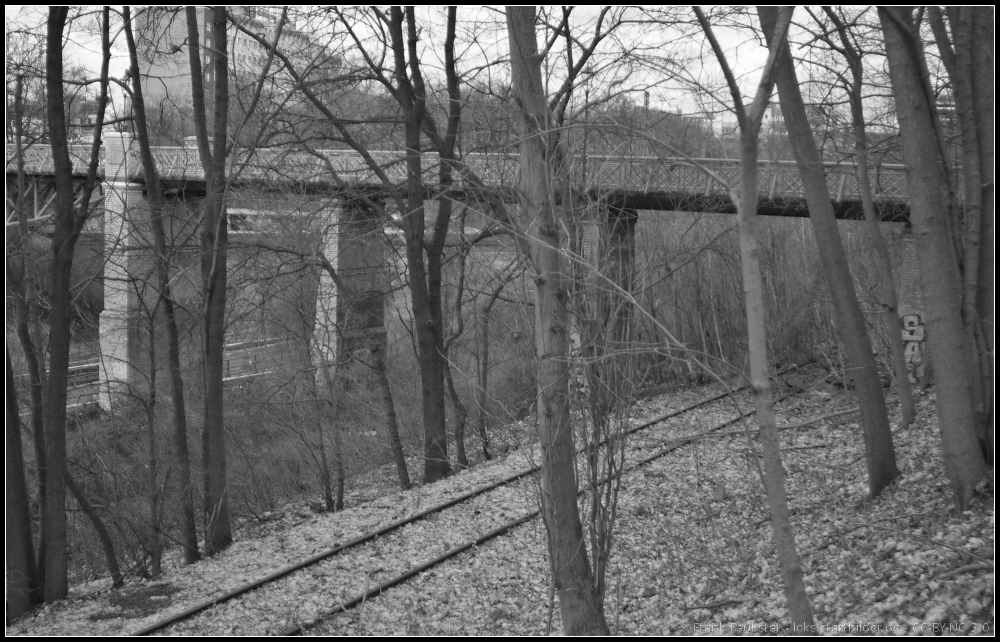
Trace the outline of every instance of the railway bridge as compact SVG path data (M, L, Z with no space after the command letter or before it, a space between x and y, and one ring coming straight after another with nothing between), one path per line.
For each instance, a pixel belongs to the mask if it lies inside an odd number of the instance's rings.
M389 185L402 185L406 178L405 155L400 151L372 151L367 158L352 150L294 151L286 149L258 149L246 153L236 148L229 158L227 204L230 245L229 269L247 272L270 270L269 286L280 294L291 287L281 279L302 266L302 259L320 250L330 259L346 287L362 296L338 300L338 290L327 272L320 270L310 292L295 291L288 295L316 302L305 315L281 319L279 326L299 325L315 332L318 349L331 353L348 349L382 327L385 244L373 232L382 228L374 211L387 201ZM114 394L137 382L142 330L137 320L148 313L149 298L135 275L151 268L149 218L137 142L128 134L107 131L101 153L94 215L84 230L102 245L104 307L100 317L100 358L76 365L76 379L99 390L102 405L109 405ZM739 162L735 160L588 155L569 168L570 183L591 202L584 226L584 252L596 262L609 255L633 257L635 221L642 210L735 213L728 186L740 188ZM192 240L197 238L198 205L205 192L204 174L196 148L160 147L152 150L169 205L168 235L174 243L174 298L191 312L196 306L198 280ZM24 198L17 198L19 169L13 145L7 145L7 226L16 225L17 202L29 210L29 228L43 234L50 223L54 189L51 149L37 146L23 152ZM516 203L519 167L517 155L502 153L468 153L461 159L469 174L463 173L453 191L458 199L475 199L482 186L509 203ZM758 214L771 216L808 217L802 186L794 161L760 162ZM226 353L226 367L232 382L267 369L280 328L257 329L249 342L241 309L232 308L235 325ZM906 223L909 215L903 166L881 165L870 170L877 211L882 221ZM923 337L913 241L905 236L900 308L914 360L919 360ZM839 219L864 220L856 169L851 163L826 163L827 185ZM423 154L422 167L427 194L436 194L438 155ZM76 181L85 177L90 147L75 146L70 149Z

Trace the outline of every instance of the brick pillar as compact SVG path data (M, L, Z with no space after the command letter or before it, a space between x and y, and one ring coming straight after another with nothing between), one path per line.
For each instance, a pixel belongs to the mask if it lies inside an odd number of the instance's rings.
M129 180L141 167L138 159L137 146L130 134L106 131L104 136L105 156L104 246L107 259L104 269L104 308L100 316L100 405L108 411L117 397L128 393L131 387L137 383L137 363L140 356L138 330L135 317L138 311L138 295L128 277L135 267L137 260L136 252L130 248L134 243L133 225L129 211L145 205L142 186Z
M923 379L926 368L925 332L918 260L915 240L911 227L907 224L903 237L902 264L898 279L899 285L899 313L903 326L902 332L905 345L905 354L911 383L916 383Z

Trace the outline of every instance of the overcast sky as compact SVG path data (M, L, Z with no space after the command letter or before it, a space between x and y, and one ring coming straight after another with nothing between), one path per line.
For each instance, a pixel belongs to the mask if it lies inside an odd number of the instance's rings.
M677 31L671 28L653 32L639 24L630 28L637 39L641 38L651 54L655 54L660 41L665 54L681 45L690 61L684 68L693 81L721 83L721 73L700 32L696 28L688 27ZM751 99L766 52L749 31L719 28L716 33L735 72L741 79L745 95ZM99 19L99 6L83 8L86 14L80 26L74 29L64 51L64 59L69 63L83 65L95 75L100 71L100 39L87 33L88 29L93 33ZM463 7L458 19L479 23L494 22L493 43L476 43L465 55L506 56L506 35L502 10L479 7ZM712 106L694 99L690 93L679 90L676 83L669 83L650 92L650 107L673 111L680 107L686 114L707 108L720 109L721 105ZM11 5L4 8L8 28L40 24L43 32L48 7ZM110 73L116 77L123 76L128 65L123 36L119 31L119 42L114 42ZM574 14L575 24L582 24L596 15L597 7L578 7ZM424 7L426 14L417 18L423 22L433 22L444 14L440 8ZM437 37L434 26L428 24L420 35L430 46ZM633 100L641 105L643 95L638 91ZM641 72L636 75L638 85L643 83ZM800 8L795 17L805 19ZM424 54L421 59L425 64L429 62ZM432 50L434 58L440 56Z

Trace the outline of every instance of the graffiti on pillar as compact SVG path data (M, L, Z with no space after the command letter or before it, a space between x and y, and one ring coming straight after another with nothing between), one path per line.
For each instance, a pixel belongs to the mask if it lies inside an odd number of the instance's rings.
M926 367L924 361L923 344L925 337L925 328L919 315L915 314L909 314L902 317L903 328L902 335L905 346L904 351L910 382L915 384L922 379Z

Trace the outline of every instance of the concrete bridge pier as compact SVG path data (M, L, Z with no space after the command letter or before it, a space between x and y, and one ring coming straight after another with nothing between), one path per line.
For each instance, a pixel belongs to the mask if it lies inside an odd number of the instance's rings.
M629 306L621 305L623 291L630 294L633 290L635 269L635 229L639 213L633 208L600 202L589 205L581 226L579 255L597 272L585 277L585 295L591 308L590 313L612 330L612 334L619 339L624 337L630 322ZM620 317L616 323L610 324L610 314Z
M324 225L319 245L322 252L335 269L344 291L340 291L326 268L320 270L316 301L314 366L321 375L321 365L343 364L351 354L367 351L370 341L384 336L384 302L388 287L386 243L382 233L381 214L371 203L363 199L345 195L339 199L339 205L331 212L333 220Z
M577 276L576 294L573 298L571 344L572 355L579 363L574 376L577 392L587 398L589 403L604 403L607 392L618 393L628 374L620 367L624 363L613 355L631 339L634 317L631 306L624 297L633 292L635 268L635 225L639 216L635 209L597 201L587 205L578 232L577 252L587 265L574 265L572 269ZM603 382L599 390L591 389L587 370Z
M107 259L104 268L104 307L99 319L100 360L99 364L100 406L107 411L124 395L128 395L138 383L139 373L137 367L140 347L138 315L139 295L129 276L137 273L141 249L137 247L133 216L148 206L141 185L130 181L129 177L138 162L138 146L130 134L106 130L104 136L105 155L104 248Z

